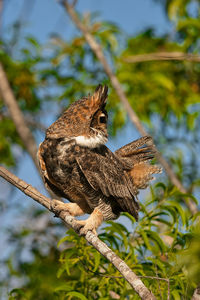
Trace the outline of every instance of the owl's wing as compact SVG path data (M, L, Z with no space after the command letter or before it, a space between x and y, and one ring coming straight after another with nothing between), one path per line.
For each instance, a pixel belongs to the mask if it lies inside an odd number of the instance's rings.
M131 178L125 170L122 163L120 161L106 146L102 146L98 149L90 150L86 149L83 155L77 156L76 160L81 170L91 187L97 191L99 190L107 197L112 196L118 203L122 210L131 213L137 220L139 205L136 200L136 191L134 188L133 182Z

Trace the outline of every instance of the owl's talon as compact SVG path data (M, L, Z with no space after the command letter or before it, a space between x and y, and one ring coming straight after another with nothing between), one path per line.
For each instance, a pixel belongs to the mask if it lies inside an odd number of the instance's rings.
M91 223L87 223L85 220L85 224L81 223L80 225L79 234L81 236L85 236L89 230L90 231L94 234L97 235L96 228L93 227Z
M74 226L74 229L76 233L80 234L80 230L82 229L84 225L79 223L79 222L78 220Z
M91 231L93 234L97 236L97 232L96 229L92 228L94 229L90 229L89 227L89 229L86 227L87 228L83 227L79 230L79 234L80 236L84 236L89 232L87 231Z
M83 210L78 204L74 203L64 203L59 200L55 199L53 199L51 203L51 208L52 212L54 212L56 216L59 216L59 214L62 210L71 216L79 216L84 214L84 212Z
M81 226L80 231L79 229L79 234L82 235L86 235L88 231L90 231L95 235L97 235L97 231L96 230L101 224L103 220L103 215L101 211L97 208L96 207L90 216L87 220L78 221L78 222Z
M97 235L96 228L94 228L94 225L90 222L87 221L89 220L81 220L76 222L76 227L75 229L77 233L81 236L85 236L89 230L90 231L92 232L96 235Z
M52 199L51 204L51 209L53 213L54 213L56 217L58 217L60 212L63 211L65 211L69 213L70 214L69 210L67 208L67 204L62 202L61 201L56 199Z

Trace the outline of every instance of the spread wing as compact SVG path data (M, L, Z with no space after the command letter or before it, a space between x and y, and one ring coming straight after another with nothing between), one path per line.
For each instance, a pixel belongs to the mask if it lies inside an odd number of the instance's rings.
M91 187L97 191L101 191L106 197L112 196L118 203L122 210L131 213L137 220L139 205L136 200L136 191L134 187L132 179L126 171L122 163L119 158L112 153L106 146L101 146L100 148L91 149L88 151L87 147L84 153L76 158L78 164L84 175Z

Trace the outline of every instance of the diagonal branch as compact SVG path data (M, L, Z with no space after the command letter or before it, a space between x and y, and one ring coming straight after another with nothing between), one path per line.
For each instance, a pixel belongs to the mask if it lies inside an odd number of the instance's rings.
M134 63L152 61L161 61L172 60L183 61L183 60L187 61L196 62L200 62L200 55L196 54L186 53L180 52L176 51L178 52L161 52L142 54L124 57L123 60L124 61L128 63Z
M103 51L100 44L94 38L87 27L80 20L77 14L74 9L74 6L69 4L68 0L63 0L62 3L77 28L81 31L85 38L87 42L96 56L101 63L115 90L119 98L128 114L130 119L135 126L137 128L141 135L147 135L146 131L140 120L135 112L132 108L124 92L118 79L112 70L104 55ZM160 162L163 166L168 176L173 184L183 193L187 193L187 191L178 178L170 165L159 152L158 157ZM193 215L198 212L197 205L190 199L187 201L184 200L186 204Z
M36 156L37 150L37 145L33 136L27 125L24 117L18 105L12 90L10 86L5 72L1 63L0 64L0 95L1 95L5 105L8 109L10 115L16 127L16 129L23 143L31 157L34 163L38 169L39 170Z
M115 266L117 270L121 273L124 278L132 287L139 296L144 300L155 300L155 297L148 289L143 283L139 277L128 267L126 263L122 260L104 243L96 236L90 231L86 234L85 238L89 243ZM51 199L46 197L43 195L33 187L10 172L3 167L0 166L0 176L22 191L22 192L30 197L49 210L53 212L51 204ZM67 214L68 213L60 210L59 218L67 225L76 230L77 226L77 223L75 218Z

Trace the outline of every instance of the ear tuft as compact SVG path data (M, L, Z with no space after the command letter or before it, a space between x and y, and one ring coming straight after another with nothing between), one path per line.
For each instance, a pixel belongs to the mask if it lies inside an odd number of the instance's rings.
M92 106L100 106L105 104L108 94L108 87L107 85L103 86L100 83L95 90L95 91L92 97L91 96Z

